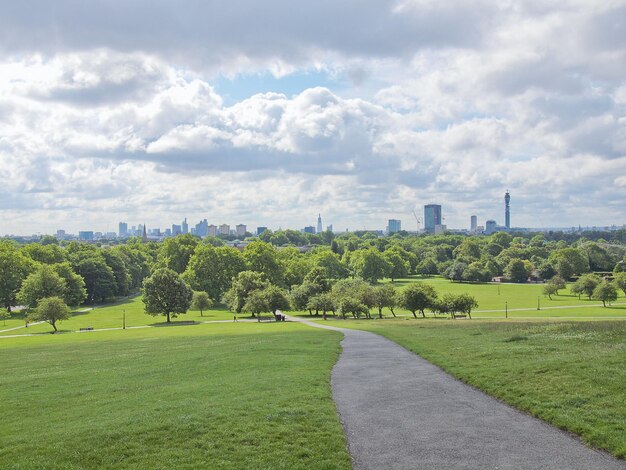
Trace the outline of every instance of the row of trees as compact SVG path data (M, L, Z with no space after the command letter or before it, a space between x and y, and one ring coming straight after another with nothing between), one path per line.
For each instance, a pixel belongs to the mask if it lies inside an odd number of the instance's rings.
M75 242L59 245L52 239L20 246L8 241L0 241L0 301L9 311L12 305L21 304L34 309L41 298L59 297L68 305L99 302L139 291L145 278L160 269L170 269L195 291L205 292L214 301L222 300L241 272L251 271L261 275L269 285L287 292L292 302L299 302L303 295L309 302L311 278L322 270L329 283L344 280L360 280L373 285L383 278L397 279L412 274L442 274L454 281L486 281L497 275L503 275L512 281L524 282L532 272L546 279L558 276L565 280L597 270L622 269L626 248L620 243L580 238L570 243L541 235L523 237L501 232L488 237L470 237L458 235L378 237L372 233L348 234L335 237L329 233L325 234L321 245L306 253L292 246L278 248L261 240L251 241L243 251L223 245L223 241L211 238L202 240L189 234L167 239L161 243L142 243L138 240L130 240L127 244L110 247ZM300 242L295 233L285 232L288 241ZM257 296L254 300L255 311L266 305ZM314 298L319 305L330 305L328 298ZM271 233L262 237L277 236ZM323 290L314 294L329 293Z
M335 282L329 279L325 270L318 267L307 274L303 283L289 293L284 289L271 283L264 274L249 270L240 272L233 280L230 288L223 295L222 302L235 314L248 313L254 318L265 313L276 313L280 310L308 310L310 315L322 314L325 320L328 313L339 313L345 320L346 316L371 318L372 309L376 309L381 319L386 307L395 318L395 308L400 307L409 311L417 318L418 313L425 317L425 311L429 310L436 314L462 314L471 316L471 311L478 305L475 299L467 294L446 294L440 298L433 286L419 282L413 283L400 291L390 284L374 286L360 279L344 279ZM206 292L193 292L182 276L168 268L159 268L144 282L143 297L146 313L154 315L165 315L168 323L172 317L185 312L192 306L198 309L207 308L214 303Z
M614 274L612 282L593 273L586 274L579 277L571 286L570 291L580 297L583 295L587 296L589 300L593 299L602 301L605 308L607 303L617 300L619 290L623 291L626 296L626 272L620 272ZM551 299L553 295L558 295L558 292L566 287L566 281L557 275L544 285L543 293Z
M348 315L358 318L362 317L371 318L371 310L377 310L379 318L383 318L383 309L388 309L392 315L396 316L394 309L398 307L408 310L416 317L418 312L424 317L426 309L436 313L453 315L459 313L471 315L471 310L477 306L476 300L467 294L457 295L447 294L439 298L434 288L428 284L417 282L409 285L400 291L390 284L374 286L361 279L345 279L334 281L330 279L324 269L319 267L309 271L302 284L293 288L290 293L270 283L259 273L248 271L240 273L234 281L231 288L224 296L224 301L234 312L247 312L254 316L264 312L276 313L277 310L293 310L308 311L310 315L321 315L325 318L330 311L334 316L338 312L344 319Z
M120 296L124 296L140 288L144 278L149 274L156 260L156 248L137 243L109 248L101 248L89 244L74 242L64 247L53 244L45 245L34 243L21 247L9 241L0 241L0 277L4 280L0 284L0 303L8 310L17 303L34 308L40 298L54 296L60 297L69 305L76 306L85 302L94 303Z

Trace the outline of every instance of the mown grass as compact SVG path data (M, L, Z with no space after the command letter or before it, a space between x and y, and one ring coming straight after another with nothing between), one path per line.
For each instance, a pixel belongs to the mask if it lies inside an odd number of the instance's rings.
M468 283L452 282L439 276L432 277L412 276L409 278L396 280L392 285L400 291L412 282L421 282L433 285L439 296L449 293L457 294L464 293L470 294L476 298L479 306L471 315L475 318L502 318L531 319L552 318L593 319L626 318L626 298L621 292L616 302L612 306L603 307L601 302L584 297L580 298L569 291L570 284L551 299L543 295L543 284L480 283ZM409 311L398 307L394 309L396 314L402 316L412 315ZM388 309L384 309L382 314L386 317L392 316ZM308 316L308 312L298 312L295 314ZM434 315L427 310L428 317ZM391 282L385 279L384 283Z
M481 389L487 393L558 427L580 435L589 445L607 450L620 458L626 458L626 321L558 322L489 321L485 320L427 321L404 320L342 322L343 326L367 330L380 334L416 353L460 379Z
M110 305L91 307L86 306L78 308L72 313L72 317L57 324L57 328L63 331L75 331L81 328L91 327L96 329L105 328L121 328L123 324L123 318L125 314L127 327L159 324L165 322L165 317L147 315L144 311L144 305L139 295L135 297L121 299ZM217 306L202 312L191 310L172 319L173 323L210 321L221 320L233 320L233 314L223 307ZM47 333L54 331L49 324L40 324L38 325L31 325L27 328L20 328L15 330L0 332L0 335ZM8 320L6 328L0 322L0 331L17 326L24 326L24 314L17 313L14 319Z
M237 323L155 328L134 330L6 338L0 341L0 359L3 363L0 390L0 442L0 468L14 469L37 468L317 468L323 469L350 468L350 460L329 387L330 371L339 353L340 334L288 323L254 324Z
M439 276L431 277L413 276L409 278L397 280L393 285L400 289L412 282L418 281L430 284L436 289L439 295L450 293L469 293L477 299L479 305L475 317L490 318L503 317L507 308L509 318L558 317L582 317L587 316L594 317L626 317L626 298L621 291L618 299L613 306L605 308L601 302L584 297L580 298L570 292L571 283L557 295L553 295L551 299L543 294L543 284L484 283L470 283L452 282ZM515 309L526 309L521 311Z

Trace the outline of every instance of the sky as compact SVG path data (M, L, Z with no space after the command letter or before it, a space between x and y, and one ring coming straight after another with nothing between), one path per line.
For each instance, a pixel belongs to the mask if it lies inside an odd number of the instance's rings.
M459 1L416 0L218 1L33 0L26 2L4 2L0 19L0 234L54 233L57 229L115 231L120 221L164 229L186 217L191 225L206 217L209 223L298 229L316 223L318 212L336 230L384 229L389 218L401 219L404 230L418 228L412 212L423 218L423 204L441 203L447 227L468 228L471 215L504 223L504 192L511 191L512 226L525 227L626 224L626 1L553 0Z

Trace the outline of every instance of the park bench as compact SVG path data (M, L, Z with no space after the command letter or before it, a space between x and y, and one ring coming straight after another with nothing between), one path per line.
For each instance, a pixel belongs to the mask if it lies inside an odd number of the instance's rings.
M453 313L452 315L453 319L462 318L467 318L467 315L462 313Z
M93 331L94 328L92 327L84 327L79 329L81 330L79 331Z
M276 314L273 316L265 316L257 315L257 320L258 322L265 321L270 321L274 320L278 322L279 321L285 321L285 315L280 314Z

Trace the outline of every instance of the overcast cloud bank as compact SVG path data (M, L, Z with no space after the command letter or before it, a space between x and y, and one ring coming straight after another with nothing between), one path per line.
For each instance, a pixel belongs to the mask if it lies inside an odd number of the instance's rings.
M513 197L513 225L624 224L626 187L626 2L473 2L396 1L392 2L317 2L293 8L293 2L237 2L229 7L217 2L132 2L67 2L11 4L0 18L0 232L52 231L56 228L114 230L118 220L162 226L186 216L220 222L297 227L312 223L318 211L338 229L382 228L387 218L402 218L404 227L411 229L410 210L428 202L442 202L449 226L468 226L470 214L502 220L502 195L509 188ZM228 76L236 87L238 74L271 73L278 77L307 71L324 72L332 86L308 88L294 96L275 88L229 105L216 91L213 83Z

